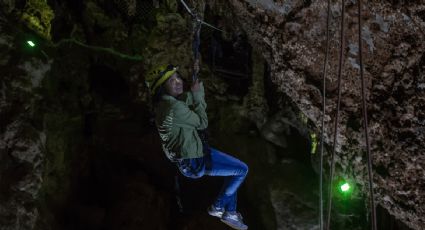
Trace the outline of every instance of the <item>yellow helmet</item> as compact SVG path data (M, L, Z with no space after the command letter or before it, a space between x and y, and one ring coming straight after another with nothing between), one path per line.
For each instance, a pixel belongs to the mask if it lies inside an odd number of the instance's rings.
M168 65L164 65L156 67L149 71L146 77L146 83L151 92L152 96L153 95L155 94L157 89L167 80L177 71L178 67L170 64Z

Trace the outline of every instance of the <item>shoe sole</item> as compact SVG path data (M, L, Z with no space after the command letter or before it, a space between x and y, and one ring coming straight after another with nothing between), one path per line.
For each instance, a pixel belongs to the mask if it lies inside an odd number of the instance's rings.
M224 221L226 220L221 219L221 221L230 227L234 229L241 230L246 230L249 228L247 227L243 227L243 228L239 226L234 225L229 222Z
M208 213L209 215L214 217L221 218L223 214L219 215L221 214L213 214L209 212Z
M211 216L215 217L220 218L222 217L223 213L219 214L215 214L211 213L208 209L207 212L210 216Z

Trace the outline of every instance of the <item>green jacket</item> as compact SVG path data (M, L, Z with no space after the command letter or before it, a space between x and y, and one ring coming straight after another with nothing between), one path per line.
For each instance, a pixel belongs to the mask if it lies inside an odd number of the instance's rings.
M204 97L204 88L201 82L199 92L188 92L184 93L177 98L166 94L164 94L155 109L155 121L161 140L163 150L167 157L172 161L179 159L197 158L204 156L201 139L198 135L197 130L207 128L208 124L208 120L206 112L206 103Z

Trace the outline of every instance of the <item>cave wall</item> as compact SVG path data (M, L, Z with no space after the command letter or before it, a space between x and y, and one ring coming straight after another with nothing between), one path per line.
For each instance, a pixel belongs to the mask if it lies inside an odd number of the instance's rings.
M425 6L421 1L370 1L363 5L363 46L370 133L376 201L396 217L414 229L420 229L425 225L424 200L424 134L424 116L422 108L424 103L424 42L424 21L423 14ZM281 91L288 95L301 110L316 126L312 131L320 134L322 87L322 72L325 53L326 29L326 3L319 1L242 1L234 0L229 2L233 13L242 27L247 33L252 44L258 48L271 67L271 78ZM339 125L337 152L337 174L350 178L366 193L367 189L367 173L365 148L362 124L361 102L357 39L356 1L346 1L346 21L344 68L342 88L341 115ZM336 109L339 30L339 21L341 17L341 2L331 1L331 41L329 73L326 83L326 93L325 142L332 147L334 115ZM216 8L222 7L228 3L216 1Z
M149 6L155 13L153 17L135 8L131 1L49 1L50 7L34 4L47 12L39 27L31 28L21 27L25 22L13 20L25 7L25 1L0 1L4 14L0 19L1 73L0 128L0 223L3 229L56 229L63 225L60 212L82 194L89 200L99 193L86 194L90 186L81 188L80 179L106 176L100 182L108 196L122 195L122 199L108 209L96 204L81 202L72 205L71 215L80 223L93 229L104 227L123 228L152 227L145 219L169 218L170 200L170 169L156 169L151 163L165 165L159 148L135 149L128 146L158 141L155 135L146 134L149 108L147 91L140 73L159 63L175 62L186 63L181 68L185 75L189 73L191 60L190 18L175 1L161 1L160 7ZM270 229L304 221L297 216L287 222L279 222L289 215L281 207L293 200L302 199L306 212L301 216L314 217L314 201L293 196L306 188L294 186L294 191L287 191L278 176L268 188L261 177L269 174L288 175L297 171L287 171L276 165L276 146L286 147L285 137L292 127L307 140L312 134L319 135L321 112L321 79L325 45L326 6L324 2L301 1L208 1L209 9L224 19L223 29L232 31L222 36L246 33L254 49L252 83L247 95L231 95L230 83L217 78L205 64L201 72L208 84L210 117L215 138L211 142L247 161L255 173L248 179L243 196L252 201L251 209L261 210L262 215L248 216L259 223L255 227ZM369 1L364 7L363 28L366 79L368 88L369 118L374 169L375 194L379 204L414 230L424 225L424 115L421 109L424 104L424 18L425 5L420 2ZM343 84L342 111L338 139L337 174L356 180L361 194L367 194L367 177L362 126L356 40L355 1L347 1L347 26ZM327 108L325 142L331 146L336 97L336 75L340 3L332 2L330 73L327 80ZM19 44L34 30L41 41L51 38L54 45L43 45L41 50L24 50ZM132 57L124 57L105 50L84 47L72 42L56 43L72 37L89 46L108 47ZM273 104L265 101L269 93L263 91L269 79L281 96L273 96ZM184 224L190 229L206 226L222 227L213 222L200 220ZM101 171L113 167L110 162L114 162L126 180ZM129 208L139 208L140 216L125 216L117 214ZM107 185L113 180L124 187L121 191ZM203 8L205 1L188 1L199 9ZM163 182L158 185L149 180L152 176ZM275 145L268 144L253 137L257 135ZM100 170L91 173L93 161ZM316 221L310 221L303 226L314 226ZM144 168L125 170L130 161L133 168ZM157 211L143 212L145 206ZM120 127L130 127L130 135ZM267 145L266 149L257 149L258 145ZM259 185L264 185L265 190L258 190ZM164 213L160 217L151 213ZM160 229L169 227L161 224ZM140 53L145 60L139 60Z
M177 1L166 1L155 7L154 1L145 2L127 1L56 1L32 0L28 1L1 1L2 13L0 17L1 73L0 84L1 88L0 113L1 118L0 147L0 229L159 229L182 228L199 229L206 225L222 230L225 226L208 218L203 222L193 221L195 218L185 218L181 221L171 220L172 216L178 213L174 196L174 169L162 153L156 131L151 121L150 100L144 80L144 72L157 65L168 63L180 64L182 74L188 75L191 64L190 16L179 13ZM29 21L21 18L29 9L32 14ZM29 38L37 45L31 48L24 45Z
M143 155L157 151L152 161L166 162L161 157L159 146L151 151L149 147L117 151L133 141L142 146L149 142L156 143L156 135L145 135L149 121L145 86L140 74L143 70L141 55L148 43L148 31L151 21L133 21L126 9L132 7L121 2L115 6L102 1L32 1L1 1L0 30L1 61L0 68L0 229L79 229L84 228L97 229L144 228L153 229L152 224L159 229L167 229L170 195L162 187L172 186L172 179L168 180L171 168L156 169L144 165ZM162 29L182 23L182 19L170 13L168 20L158 20L164 22ZM165 178L160 184L153 185L147 174ZM125 209L133 209L139 216L120 215ZM167 5L155 10L167 12L173 6ZM149 222L144 220L164 218L162 223ZM27 40L35 41L36 47L30 47L25 44ZM105 207L104 202L111 198L115 202ZM120 158L124 158L111 169L111 163ZM134 127L126 132L116 127ZM166 24L176 18L181 20L175 24ZM148 4L149 9L156 9ZM120 134L121 139L115 137Z
M40 91L34 90L39 87L42 80L51 67L51 63L45 63L34 58L21 61L21 53L12 47L17 36L4 19L0 20L2 60L1 65L1 92L0 115L1 119L0 146L0 222L1 229L33 229L39 216L39 211L37 202L44 176L45 157L42 152L46 144L46 134L40 126L39 119L35 114L34 110L41 97Z

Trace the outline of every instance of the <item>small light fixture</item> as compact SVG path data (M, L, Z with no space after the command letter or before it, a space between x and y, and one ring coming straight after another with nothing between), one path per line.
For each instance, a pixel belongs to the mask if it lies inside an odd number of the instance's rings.
M341 191L345 193L349 191L350 189L350 185L346 182L344 183L340 186Z
M29 40L28 39L27 43L29 46L34 47L35 47L35 43L33 41Z

